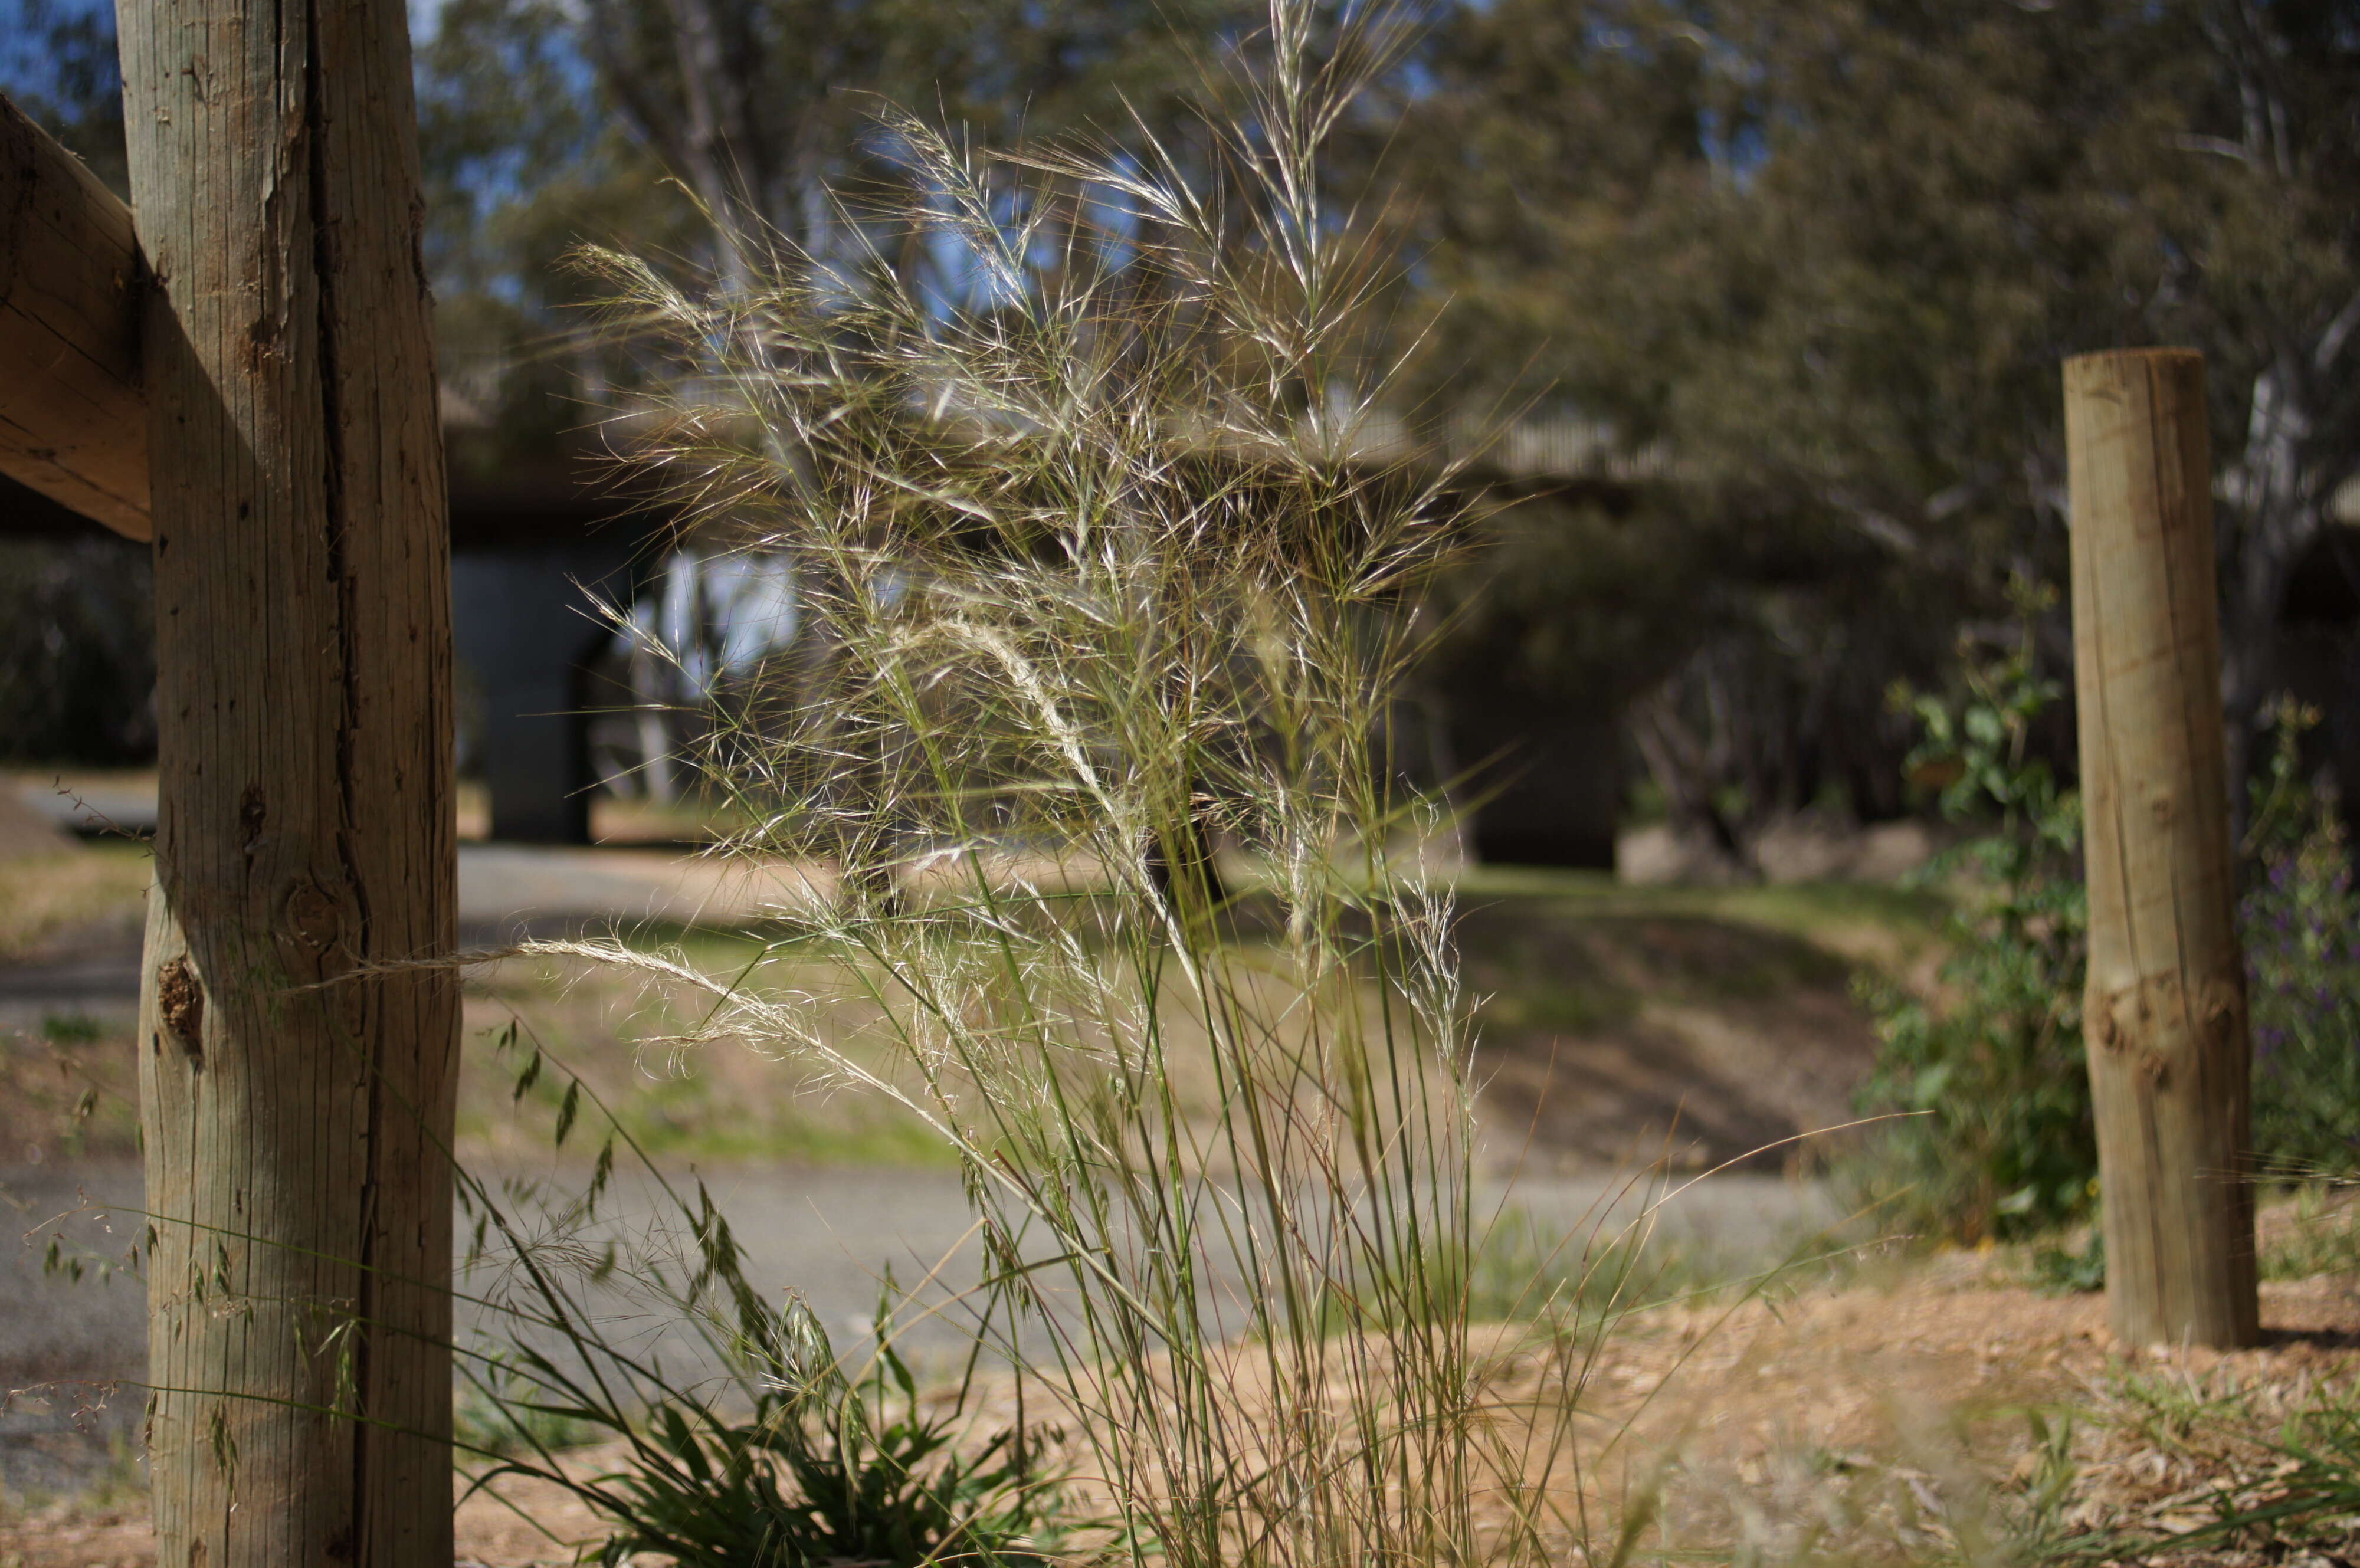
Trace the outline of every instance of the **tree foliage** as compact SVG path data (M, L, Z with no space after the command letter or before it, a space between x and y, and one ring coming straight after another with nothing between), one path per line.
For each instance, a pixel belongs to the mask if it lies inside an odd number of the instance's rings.
M2278 625L2289 577L2327 526L2329 498L2360 463L2348 339L2359 320L2360 10L2346 0L2098 0L2076 5L1956 5L1947 0L1504 0L1459 8L1434 45L1433 91L1412 115L1435 309L1428 377L1513 397L1557 397L1668 453L1679 497L1651 505L1640 526L1670 561L1721 560L1654 630L1656 666L1673 672L1657 703L1711 764L1702 786L1780 790L1714 713L1746 715L1828 671L1859 690L1818 698L1802 741L1827 744L1886 678L1939 670L1956 626L1999 613L2008 575L2060 576L2065 503L2058 362L2083 350L2169 343L2202 347L2213 367L2230 720L2242 738L2278 678ZM1765 534L1797 544L1775 582L1750 573ZM1715 696L1737 670L1749 689Z
M0 88L22 110L83 160L118 195L128 192L112 7L72 0L6 0L0 11Z
M462 443L477 464L551 446L639 374L633 363L590 348L581 333L590 285L563 261L585 243L617 244L736 289L790 254L842 272L846 288L881 255L947 301L978 285L967 258L939 245L892 245L839 196L880 186L902 191L922 175L880 117L889 107L988 138L1165 113L1191 48L1218 48L1236 9L1214 0L1160 6L1150 0L984 0L955 6L892 0L449 0L421 58L421 114L446 378L464 419L489 438Z
M1626 450L1666 452L1671 479L1599 504L1571 495L1506 512L1487 565L1458 584L1456 660L1555 711L1633 712L1637 746L1677 811L1739 847L1768 814L1834 796L1874 815L1901 809L1894 766L1909 740L1880 699L1887 679L1942 680L1957 629L2003 615L2009 575L2061 576L2065 513L2057 361L2083 349L2169 342L2202 347L2213 368L2228 702L2237 776L2264 698L2286 682L2278 626L2289 583L2328 529L2331 496L2360 469L2360 391L2350 341L2360 321L2360 0L2095 0L2070 5L1898 0L1405 0L1390 11L1428 26L1410 60L1354 106L1329 171L1360 211L1394 212L1402 285L1370 289L1371 327L1417 345L1425 412L1496 407L1607 422ZM447 0L419 53L419 86L445 397L463 470L558 454L644 370L580 334L589 285L563 263L584 242L619 242L706 280L792 253L820 267L889 265L947 307L986 286L966 256L864 230L858 193L922 178L875 113L886 104L1000 145L1080 126L1156 135L1179 159L1217 160L1175 84L1207 81L1261 23L1236 0ZM14 0L8 89L107 175L121 156L109 16L74 0Z

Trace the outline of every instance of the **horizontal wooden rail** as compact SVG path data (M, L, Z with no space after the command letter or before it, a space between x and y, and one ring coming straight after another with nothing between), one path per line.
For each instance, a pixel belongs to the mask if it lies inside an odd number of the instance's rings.
M0 95L0 472L130 539L150 538L148 417L140 374L143 269L130 210L70 153Z

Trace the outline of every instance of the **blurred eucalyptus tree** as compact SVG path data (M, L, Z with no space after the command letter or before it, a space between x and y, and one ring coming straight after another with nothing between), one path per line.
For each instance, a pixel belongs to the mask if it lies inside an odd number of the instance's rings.
M2010 574L2060 575L2064 517L2058 361L2090 347L2180 342L2205 349L2212 366L2222 470L2222 575L2232 742L2245 742L2275 681L2286 586L2329 525L2331 496L2360 467L2360 387L2350 341L2360 314L2360 12L2353 0L2095 0L2070 5L1881 0L1502 0L1460 5L1432 49L1432 91L1415 106L1406 138L1419 169L1432 298L1430 378L1487 384L1505 397L1557 396L1672 453L1674 483L1626 523L1671 562L1699 557L1703 568L1668 602L1642 585L1656 562L1636 549L1619 594L1638 619L1618 670L1556 670L1558 681L1601 681L1639 667L1670 675L1646 704L1649 760L1675 802L1732 797L1797 806L1813 780L1771 765L1778 752L1841 746L1877 714L1879 686L1937 670L1960 627L2000 612ZM1802 732L1767 749L1739 731L1786 705ZM1537 670L1555 656L1544 618L1522 623L1525 657Z
M485 445L501 458L585 419L571 391L596 400L631 366L587 347L577 332L585 283L562 259L586 239L662 257L735 289L791 255L842 270L847 286L880 256L952 296L964 286L963 258L860 229L859 191L873 181L900 186L914 177L877 114L890 104L999 142L1085 125L1174 124L1177 84L1196 79L1189 54L1219 49L1252 15L1229 0L978 0L957 5L896 0L446 0L421 58L421 105L430 200L430 255L442 300L447 377L465 413L501 435Z

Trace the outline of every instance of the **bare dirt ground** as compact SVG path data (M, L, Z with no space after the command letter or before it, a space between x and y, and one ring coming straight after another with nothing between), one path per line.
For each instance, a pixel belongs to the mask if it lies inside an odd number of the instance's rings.
M2360 1368L2360 1298L2347 1279L2326 1277L2265 1287L2266 1345L2248 1351L2124 1350L2107 1334L2101 1297L2050 1297L1999 1283L1972 1258L1889 1279L1728 1305L1677 1306L1633 1314L1604 1340L1583 1384L1577 1466L1562 1456L1557 1470L1564 1562L1588 1561L1576 1494L1592 1509L1590 1550L1603 1550L1635 1497L1661 1497L1643 1553L1733 1552L1758 1562L1945 1559L2025 1524L2031 1496L2061 1474L2054 1524L2075 1532L2109 1521L2164 1532L2202 1522L2213 1489L2271 1473L2269 1437L2287 1414ZM497 1498L475 1497L458 1510L461 1561L501 1566L572 1562L575 1545L598 1540L598 1522L576 1499L544 1483L511 1483ZM16 1568L86 1568L152 1563L154 1548L129 1489L0 1522L0 1561ZM2342 1561L2280 1546L2212 1550L2206 1563ZM1502 1399L1518 1399L1513 1364L1522 1330L1495 1336L1505 1363ZM613 1450L583 1450L574 1461L592 1472L617 1463Z

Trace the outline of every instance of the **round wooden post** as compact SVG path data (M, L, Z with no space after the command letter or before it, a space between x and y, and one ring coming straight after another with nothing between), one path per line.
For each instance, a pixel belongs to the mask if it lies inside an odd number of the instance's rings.
M2066 362L2064 382L2071 507L2070 559L2090 933L2085 1027L2101 1164L2109 1302L2114 1330L2124 1342L2247 1345L2259 1338L2249 1153L2249 1061L2243 960L2234 923L2234 885L2225 776L2209 447L2202 357L2192 351L2141 351L2085 355Z
M142 1001L141 1084L150 1241L150 1463L160 1563L167 1568L453 1563L449 1350L455 975L446 969L370 969L453 950L455 901L447 518L426 281L419 252L420 182L407 21L399 0L285 6L251 0L120 0L117 12L137 226L155 278L143 335L158 621L160 813Z

